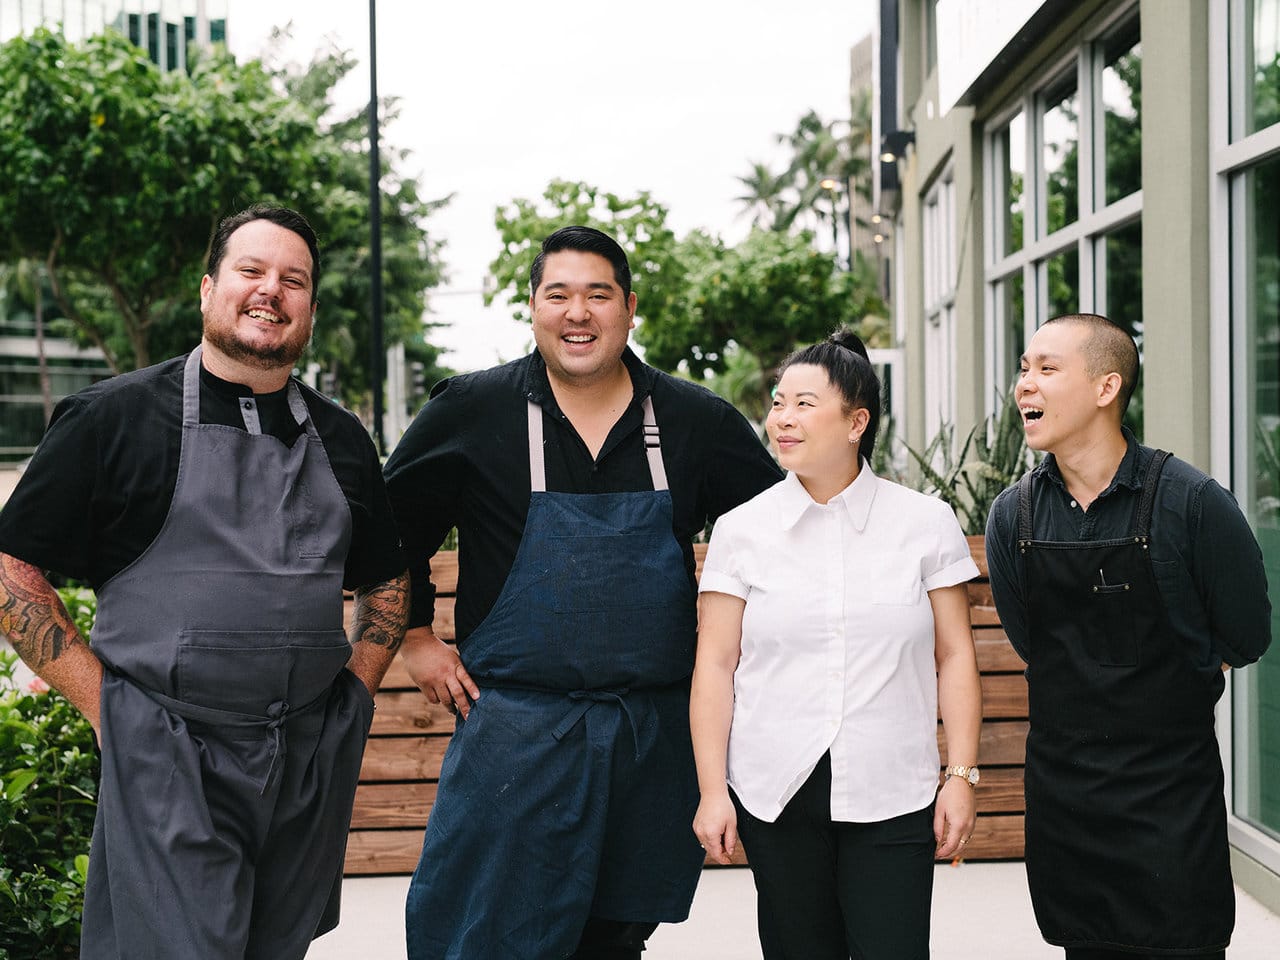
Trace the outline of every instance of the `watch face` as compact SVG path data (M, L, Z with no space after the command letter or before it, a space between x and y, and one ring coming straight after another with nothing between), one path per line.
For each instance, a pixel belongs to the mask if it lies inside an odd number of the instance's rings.
M966 779L972 785L976 785L980 779L980 773L978 768L974 767L969 769Z

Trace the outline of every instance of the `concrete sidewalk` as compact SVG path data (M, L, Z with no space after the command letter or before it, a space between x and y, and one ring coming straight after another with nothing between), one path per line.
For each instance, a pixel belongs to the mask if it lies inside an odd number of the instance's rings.
M1034 922L1022 863L980 863L936 867L931 944L931 960L1061 960L1063 952L1044 943ZM742 868L705 869L687 922L661 926L648 943L645 960L761 960L755 929L755 894L749 870ZM307 955L308 960L400 960L404 958L403 908L408 877L348 879L344 885L343 922L336 930L316 941ZM1280 942L1280 919L1237 887L1237 924L1227 960L1275 960Z

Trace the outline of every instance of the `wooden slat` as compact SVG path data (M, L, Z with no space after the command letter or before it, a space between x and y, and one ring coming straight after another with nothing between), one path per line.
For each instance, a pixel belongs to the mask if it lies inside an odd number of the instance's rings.
M438 597L445 594L452 595L456 593L458 577L458 563L456 551L441 551L431 558L430 565L432 583L436 589Z
M984 673L991 672L1022 672L1026 666L1011 645L1004 630L998 627L983 626L974 628L973 633L979 670Z
M448 736L435 736L407 737L380 737L370 738L366 746L360 773L360 781L421 780L434 780L438 778L441 763L450 740Z
M991 606L971 605L970 612L970 621L972 626L977 627L984 626L988 627L1000 625L999 615L995 607Z
M1025 742L1028 730L1027 721L1011 720L983 721L980 735L979 754L979 766L984 769L990 765L1022 765L1025 761ZM947 756L945 732L939 722L938 729L939 753L945 762Z
M972 580L965 585L971 606L994 607L994 600L989 582L982 580Z
M389 783L361 784L357 789L352 822L352 829L424 827L436 794L437 784L422 781L410 783Z
M417 689L410 677L401 659L398 655L392 662L383 680L379 690L379 698L385 691L402 690L410 690Z
M964 853L960 860L1021 859L1024 854L1023 826L1024 818L1022 814L998 814L989 816L980 816L969 841L964 848Z
M985 547L985 539L980 535L976 536L971 536L967 538L970 551L972 557L979 570L979 576L984 579L989 578L989 572Z
M442 706L430 704L422 693L415 688L410 691L388 690L385 683L376 698L376 707L371 732L371 736L406 735L418 735L432 733L451 735L455 727L455 716Z
M1022 813L1025 805L1023 783L1023 772L1021 767L993 767L982 769L980 781L976 788L977 809L980 814L1016 812Z
M1028 692L1025 677L1021 674L996 674L980 676L983 702L983 716L987 719L1005 719L1024 718L1028 716Z
M415 869L422 849L423 829L405 829L401 830L353 830L349 835L344 868L344 875L409 874Z

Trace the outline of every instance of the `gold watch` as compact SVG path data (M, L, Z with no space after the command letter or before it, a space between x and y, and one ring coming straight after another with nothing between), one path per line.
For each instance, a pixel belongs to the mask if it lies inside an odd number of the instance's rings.
M949 779L954 776L963 779L972 788L976 787L980 779L980 772L978 766L952 765L945 768L945 778Z

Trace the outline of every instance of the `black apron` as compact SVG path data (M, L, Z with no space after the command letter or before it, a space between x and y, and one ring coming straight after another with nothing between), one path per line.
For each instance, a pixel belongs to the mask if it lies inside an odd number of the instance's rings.
M344 668L352 652L343 630L342 578L351 532L350 510L295 382L288 383L289 408L306 433L291 446L261 432L255 399L240 399L245 429L199 422L200 348L195 349L185 365L180 466L171 506L161 531L143 554L100 589L92 646L106 668L101 697L102 776L87 878L81 960L175 960L279 960L303 957L312 938L336 926L343 856L362 751L372 715L372 702L362 682Z
M1224 949L1234 925L1234 891L1230 873L1222 770L1214 726L1214 706L1221 690L1199 672L1169 624L1149 559L1149 530L1156 488L1168 453L1157 451L1146 473L1130 537L1096 542L1050 542L1034 540L1031 473L1019 485L1018 534L1026 587L1030 729L1026 761L1026 866L1035 914L1045 940L1056 945L1174 955Z
M672 526L672 509L651 402L645 398L645 435L655 490L598 495L545 492L541 407L529 402L531 504L514 565L492 610L460 647L461 658L482 691L448 747L406 909L408 955L413 960L554 960L571 954L589 917L638 922L685 920L704 857L690 826L699 799L688 724L688 692L696 639L694 594Z

